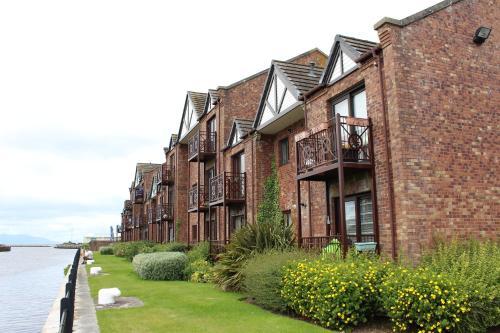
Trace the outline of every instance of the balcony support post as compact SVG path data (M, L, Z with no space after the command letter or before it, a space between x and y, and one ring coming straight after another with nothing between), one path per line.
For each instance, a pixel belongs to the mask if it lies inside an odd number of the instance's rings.
M372 215L374 230L374 239L377 244L377 253L380 249L379 242L379 236L378 213L377 195L376 180L375 168L374 157L373 138L372 129L372 124L371 119L368 119L369 123L368 127L369 135L369 150L371 166L372 190L371 188L372 211Z
M346 225L345 216L345 207L344 178L344 165L342 149L341 134L340 115L337 113L335 117L336 142L338 155L338 172L339 194L339 215L341 236L342 250L344 257L347 251Z
M201 184L200 169L200 142L199 131L198 133L198 149L197 170L197 177L198 195L198 199L197 208L198 206L197 213L197 226L198 224L197 231L197 239L198 243L201 239L200 238L200 231L201 227L200 218L200 199L202 195L200 189L201 189L200 182Z

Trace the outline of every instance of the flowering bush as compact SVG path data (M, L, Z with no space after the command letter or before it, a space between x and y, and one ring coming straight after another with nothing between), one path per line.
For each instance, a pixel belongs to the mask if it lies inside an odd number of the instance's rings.
M133 262L134 271L143 279L150 280L182 280L184 276L184 270L188 259L184 253L176 252L156 252L158 253L139 254L134 257Z
M355 260L332 262L321 260L310 262L301 262L293 264L285 270L283 278L283 287L281 291L281 295L289 307L302 316L309 318L326 327L341 330L367 321L370 316L375 314L380 307L379 282L383 277L389 265L378 261L365 258Z
M470 309L467 295L460 292L448 277L435 273L423 268L416 270L400 267L391 270L383 280L381 288L383 304L388 316L390 317L396 331L416 330L420 332L449 332L454 331L458 324Z

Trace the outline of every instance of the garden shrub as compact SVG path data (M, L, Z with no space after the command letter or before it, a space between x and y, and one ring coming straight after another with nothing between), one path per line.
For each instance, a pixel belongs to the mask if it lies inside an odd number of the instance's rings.
M450 278L423 268L417 269L411 269L403 267L398 267L391 270L384 279L381 288L384 307L394 326L395 331L415 330L419 332L454 332L466 313L470 311L468 296L459 290Z
M210 280L212 269L212 265L209 261L209 242L200 242L190 250L187 254L188 259L188 263L184 272L187 279L193 282L207 282Z
M187 252L188 250L188 245L184 243L176 242L172 242L164 244L165 248L164 252L165 251L178 252Z
M113 246L113 251L115 255L119 257L123 257L130 261L134 258L134 256L140 253L149 253L154 252L153 247L154 249L155 243L148 241L137 241L133 242L125 242L115 243Z
M113 247L109 246L104 246L99 248L99 251L101 255L113 255Z
M447 275L457 286L461 292L469 296L469 310L465 315L462 321L457 324L456 332L485 332L488 327L500 326L500 248L498 243L490 241L483 242L473 241L453 241L448 243L438 242L436 248L423 255L421 266L426 267L433 272Z
M375 259L361 258L362 257L348 261L339 261L331 262L327 260L319 260L312 262L298 262L285 269L281 294L288 307L300 315L308 318L328 328L342 330L365 322L372 316L376 314L380 308L380 288L379 284L390 264L383 263Z
M283 214L279 206L279 182L274 162L272 162L272 173L266 180L264 186L264 197L258 208L256 223L246 225L236 232L233 236L230 243L226 247L226 251L219 256L218 261L214 268L214 273L213 278L215 283L224 290L240 290L242 286L242 280L243 276L241 270L246 260L256 253L261 253L271 249L282 250L292 248L294 243L294 234L291 226L285 226L283 218Z
M143 279L150 280L182 280L184 276L183 272L187 261L187 257L184 253L178 252L157 252L155 253L139 254L134 257L133 262L134 271Z
M295 261L313 257L312 254L300 250L281 251L272 250L261 254L257 254L248 260L242 270L243 280L243 288L247 294L253 301L256 304L270 310L280 312L286 312L287 308L285 301L281 298L282 279L285 267Z
M213 266L208 260L196 260L188 264L189 269L191 273L188 277L188 280L192 282L202 283L206 283L212 281L212 272Z

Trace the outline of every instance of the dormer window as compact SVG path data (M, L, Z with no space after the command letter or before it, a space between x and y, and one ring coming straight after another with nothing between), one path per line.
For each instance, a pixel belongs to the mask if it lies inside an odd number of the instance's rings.
M181 129L181 137L183 137L185 133L188 133L190 129L192 129L196 121L194 118L194 107L192 102L190 98L187 98L186 108L182 126Z
M330 79L330 83L334 81L341 76L356 66L356 63L349 57L339 48L338 52L334 61L334 68Z
M296 98L292 95L283 82L276 74L274 74L270 88L268 91L267 99L266 100L264 109L261 120L261 123L264 123L280 113L283 110L285 110L297 102Z

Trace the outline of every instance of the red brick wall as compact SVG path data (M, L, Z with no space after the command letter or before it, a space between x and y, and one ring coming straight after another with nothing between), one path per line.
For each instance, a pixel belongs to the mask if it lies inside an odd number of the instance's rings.
M500 221L500 182L498 178L499 124L500 87L499 68L500 17L496 1L482 0L464 0L404 27L399 27L386 24L378 29L379 34L388 35L388 41L384 43L383 53L387 93L395 199L395 212L397 224L397 242L401 252L414 256L427 246L434 235L453 237L498 237ZM494 27L489 38L483 45L476 45L471 41L475 31L480 26Z

